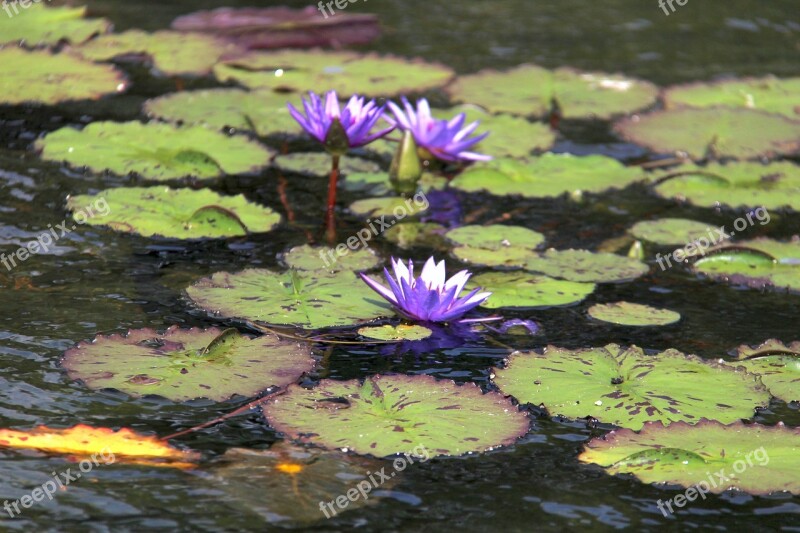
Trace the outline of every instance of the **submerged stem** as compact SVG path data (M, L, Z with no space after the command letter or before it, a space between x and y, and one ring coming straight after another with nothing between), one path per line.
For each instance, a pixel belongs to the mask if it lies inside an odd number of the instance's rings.
M337 186L339 174L339 155L332 155L332 167L329 182L326 218L326 236L328 244L332 246L335 244L336 235L335 224L335 210L337 190Z

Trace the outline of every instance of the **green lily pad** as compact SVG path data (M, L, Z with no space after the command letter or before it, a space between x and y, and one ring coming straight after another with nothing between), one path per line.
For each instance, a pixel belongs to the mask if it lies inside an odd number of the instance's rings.
M358 329L358 334L367 338L388 341L401 341L405 340L412 341L421 340L430 337L433 332L429 329L425 327L417 325L399 325L397 326L387 325L382 326L366 327Z
M145 101L143 110L150 116L171 122L178 122L190 125L204 125L219 129L234 128L241 131L252 131L259 136L264 137L275 134L300 134L303 130L289 112L286 103L291 103L297 107L302 108L299 96L269 91L246 91L239 89L209 89L173 93Z
M94 35L109 32L112 25L109 20L102 18L89 19L85 18L87 7L47 6L42 3L29 3L27 8L23 8L12 2L8 2L2 6L9 16L0 17L0 44L19 43L32 47L43 45L54 45L63 40L78 44L84 42Z
M223 401L237 395L250 397L272 386L285 386L297 380L314 366L309 346L270 335L253 338L243 336L233 329L182 329L173 325L162 334L150 329L130 330L127 335L98 336L91 342L82 342L65 353L61 363L72 379L80 380L91 389L114 388L136 397L152 394L162 396L175 401L186 401L200 397Z
M654 191L662 197L691 203L698 206L715 207L720 204L736 207L755 207L762 206L770 210L788 207L800 211L800 166L790 162L774 162L768 165L755 162L736 162L727 164L711 163L704 167L688 164L653 175L660 179Z
M332 156L324 152L304 152L281 155L275 158L274 162L276 166L283 170L304 174L318 176L328 176L331 172ZM339 168L340 174L347 175L353 173L378 173L381 169L377 163L356 157L346 156L341 158Z
M529 257L536 255L534 249L543 243L545 239L543 235L527 228L500 224L485 226L469 225L451 230L445 234L446 238L458 245L452 252L455 257L464 262L478 265L499 266L518 266L526 261Z
M236 46L227 41L204 34L167 31L158 31L154 33L148 33L138 30L130 30L123 33L103 35L75 49L83 57L96 61L108 61L121 57L143 57L148 59L159 72L168 75L208 75L215 64L225 57L234 57L242 53Z
M606 119L616 115L627 114L647 107L655 103L658 95L658 88L651 83L622 76L591 72L583 72L568 68L549 70L536 65L526 64L504 72L489 70L457 78L455 82L447 87L447 91L455 101L478 104L496 113L501 112L527 116L544 116L549 114L553 100L557 101L564 117L571 119L587 119L591 118Z
M542 354L534 352L515 352L509 359L505 369L494 369L494 381L503 392L513 396L522 403L545 406L550 414L574 419L591 417L602 422L637 430L650 421L698 423L703 417L727 423L753 417L755 408L768 405L769 395L756 376L721 364L706 361L671 349L651 357L635 346L626 349L611 343L605 347L573 350L548 346Z
M124 92L128 85L122 73L108 65L98 65L66 53L54 54L47 51L28 51L16 47L0 48L0 103L14 105L25 103L41 103L50 105L73 100L95 100L107 95Z
M529 430L529 418L504 397L496 392L483 393L477 385L469 383L459 386L452 381L439 381L427 375L368 376L363 382L356 380L344 381L322 380L313 390L297 386L288 387L287 392L264 405L263 410L270 425L290 438L307 442L329 449L345 449L378 457L411 452L415 447L423 446L431 457L446 455L453 456L485 451L514 442Z
M631 281L649 272L649 266L637 259L610 253L599 253L586 250L558 250L550 249L537 256L529 258L524 266L526 270L569 281L582 282L609 283Z
M471 290L476 287L482 287L493 295L480 306L491 309L504 308L529 308L550 307L570 305L580 302L593 292L595 288L594 283L583 283L559 280L543 276L537 276L522 272L489 272L472 277L467 288Z
M137 174L148 179L161 181L191 176L201 179L256 172L269 164L272 152L263 146L242 136L230 136L201 127L177 127L169 124L130 122L123 123L109 122L93 122L80 131L67 126L49 134L36 142L35 146L46 160L64 161L74 166L85 166L95 171L110 171L120 175Z
M354 172L344 175L344 179L340 182L340 186L349 191L372 196L383 196L396 194L389 177L389 173L384 171L377 171L373 172L367 171L365 172ZM426 192L432 190L441 190L447 187L448 182L447 178L428 172L424 172L417 184L417 189Z
M738 347L738 359L728 364L735 366L742 366L752 373L760 376L762 381L772 395L786 402L800 401L800 340L786 345L776 339L771 339L758 346L751 348L745 345Z
M781 114L790 118L800 118L800 103L797 96L800 92L800 77L781 79L773 77L753 78L739 80L728 80L710 83L694 83L670 87L664 93L665 104L670 108L684 106L704 108L721 106L754 109Z
M276 325L288 325L308 329L315 329L338 326L352 326L374 319L393 315L392 309L352 272L329 273L321 271L301 271L275 272L264 269L248 269L235 274L220 271L209 278L203 278L187 289L188 296L196 305L218 316L261 322Z
M401 220L411 216L415 216L427 211L430 206L426 198L423 202L423 196L419 194L409 198L392 196L390 197L368 198L356 201L349 205L349 210L354 214L365 217L394 217L394 219L385 221L389 226L393 226ZM378 227L377 233L389 228Z
M679 245L696 242L701 236L709 241L709 234L713 235L712 230L713 226L702 222L692 220L676 218L665 218L638 222L628 230L636 239L664 246Z
M408 223L397 224L383 233L383 237L388 241L393 243L402 249L410 249L416 247L425 247L440 251L446 247L446 242L444 235L447 230L443 225L434 223L406 222Z
M739 242L734 246L724 245L710 250L706 256L696 261L693 266L694 271L716 280L724 281L736 285L745 285L752 288L771 288L781 290L800 291L800 241L781 242L764 238Z
M579 458L582 462L602 465L610 474L632 474L645 483L667 483L690 487L683 497L683 506L708 492L718 494L730 489L761 495L783 491L800 493L800 429L756 424L744 424L739 421L729 425L705 420L695 425L678 422L667 427L657 422L646 424L639 433L627 429L613 431L603 437L591 440ZM678 495L667 502L678 504Z
M312 88L323 91L334 90L343 98L357 93L372 96L390 96L412 92L420 92L442 86L452 78L452 70L441 65L394 57L348 52L298 51L288 50L275 52L254 52L219 63L213 68L217 79L223 82L235 81L251 89L305 91Z
M382 263L382 259L370 248L351 248L343 242L344 246L340 246L341 255L333 248L305 245L294 247L283 255L283 262L290 268L305 271L366 271L376 267ZM360 242L357 238L355 243L357 247Z
M800 150L800 121L794 121L782 116L749 109L716 108L712 109L687 109L656 112L646 115L624 119L615 125L615 131L625 139L660 153L686 152L693 160L728 158L747 159L797 154Z
M209 190L172 189L161 186L143 188L119 188L102 191L94 195L79 195L68 198L67 207L79 223L108 226L119 232L140 234L145 237L156 236L179 239L224 238L271 231L280 221L280 215L267 207L248 202L244 195L224 196ZM99 210L98 205L105 205L107 209Z
M614 159L599 155L581 156L548 153L527 161L509 158L501 158L473 165L454 179L450 184L455 188L469 192L485 191L491 194L501 196L520 196L532 198L546 198L583 192L598 193L613 189L621 189L633 183L648 178L641 169L626 167Z
M661 309L639 304L627 302L617 302L606 304L596 304L589 308L588 313L593 319L613 324L628 326L660 326L672 324L679 321L681 317L679 313L666 309Z

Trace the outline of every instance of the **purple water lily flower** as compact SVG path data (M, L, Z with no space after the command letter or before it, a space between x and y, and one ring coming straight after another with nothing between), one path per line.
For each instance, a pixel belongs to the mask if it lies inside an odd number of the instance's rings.
M378 106L373 99L365 103L365 98L356 95L352 96L341 111L336 91L329 91L323 99L313 92L309 92L309 99L302 98L305 111L305 116L291 104L287 104L290 113L305 131L321 143L329 142L329 132L334 121L338 120L346 135L346 147L353 148L362 146L394 130L394 125L374 133L370 133L377 122L384 114L385 106Z
M458 298L471 275L467 270L461 270L447 281L444 260L437 264L431 256L425 264L419 277L414 279L413 262L409 261L407 267L402 261L391 258L395 276L394 279L387 269L383 269L391 290L362 273L361 277L370 287L395 306L399 313L409 319L425 322L445 322L457 319L486 300L492 294L488 292L480 292L480 288L475 289L465 296ZM484 319L472 319L476 321Z
M418 146L423 148L439 159L450 162L467 161L485 161L493 159L489 156L467 151L487 136L489 132L468 138L479 125L478 121L474 122L463 128L466 116L463 112L449 120L433 119L427 100L423 98L417 101L416 111L405 97L401 97L406 112L391 101L388 105L394 115L394 119L386 115L385 120L403 130L411 131Z

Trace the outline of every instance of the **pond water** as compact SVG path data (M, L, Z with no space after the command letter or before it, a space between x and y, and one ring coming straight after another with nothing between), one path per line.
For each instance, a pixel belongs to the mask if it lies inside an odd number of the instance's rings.
M189 244L118 235L103 228L80 227L60 240L54 254L34 256L10 272L0 267L2 313L0 327L0 427L70 426L80 422L165 435L205 422L243 405L246 401L177 403L157 398L134 399L114 391L92 391L68 378L57 362L67 348L100 332L123 332L129 329L220 325L188 303L183 290L194 281L215 272L278 266L276 255L307 240L297 226L317 231L326 192L324 181L269 169L256 178L218 180L209 187L224 194L243 194L284 214L276 186L280 173L288 182L287 195L296 212L296 226L242 239ZM704 2L692 0L667 17L654 0L561 1L499 0L492 1L374 0L349 6L348 11L379 13L386 34L367 49L441 62L464 74L486 68L509 68L524 62L623 73L664 85L721 76L800 75L800 20L796 0ZM800 498L784 495L757 497L736 493L710 497L666 518L655 504L678 493L605 473L575 460L584 442L608 429L549 418L538 410L530 433L515 445L475 457L435 459L408 471L380 503L304 526L323 530L402 531L461 529L466 531L605 530L614 528L800 531ZM534 311L503 311L503 316L534 319L541 324L541 334L513 341L515 348L538 348L550 344L573 348L619 343L659 350L670 348L716 360L740 344L756 345L766 339L797 340L800 295L740 289L698 278L679 267L662 272L654 264L649 275L629 284L603 284L580 306ZM270 530L279 526L251 509L259 494L241 494L197 472L128 466L101 468L59 495L12 520L0 514L0 529L26 531L193 531ZM93 119L136 119L144 99L174 90L172 81L151 79L144 68L127 67L135 83L127 94L95 107L5 107L0 110L0 249L7 254L66 217L65 197L129 183L128 179L88 174L41 161L29 146L42 133ZM482 194L460 194L463 214L480 224L514 210L509 222L542 232L553 248L594 248L642 219L658 216L696 219L729 226L741 212L681 206L658 198L641 185L575 202L565 200L502 200ZM355 379L378 373L422 374L488 386L490 368L501 364L509 350L485 339L417 354L372 347L316 346L317 368L310 378ZM88 3L93 13L111 18L118 28L164 29L176 15L219 6L213 1L134 2L109 0ZM255 412L182 438L178 442L213 457L232 447L264 448L279 439ZM639 301L681 312L682 322L671 327L635 329L586 324L585 310L594 302ZM1 451L0 501L17 499L66 466L62 458ZM647 151L614 138L607 123L566 123L554 152L607 154L628 161L646 159ZM774 213L770 225L749 227L747 237L787 238L800 233L800 219L792 212ZM767 424L800 425L799 407L776 400L754 420ZM363 221L344 213L340 221L341 236L359 230ZM383 255L403 254L384 241L376 245ZM343 192L340 206L358 198ZM204 80L189 83L189 88L211 86ZM425 250L416 250L414 259L426 258Z

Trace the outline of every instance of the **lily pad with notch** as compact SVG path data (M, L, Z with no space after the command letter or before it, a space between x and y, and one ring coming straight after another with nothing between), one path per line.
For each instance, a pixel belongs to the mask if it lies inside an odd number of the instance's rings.
M729 363L733 366L742 366L750 372L759 376L772 395L786 402L800 402L800 341L785 344L776 339L770 339L758 346L752 348L745 345L740 346L737 351L737 359Z

